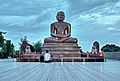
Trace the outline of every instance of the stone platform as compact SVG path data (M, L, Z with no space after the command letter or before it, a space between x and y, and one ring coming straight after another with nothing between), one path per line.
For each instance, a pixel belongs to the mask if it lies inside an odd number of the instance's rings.
M45 54L47 49L48 50L49 50L50 55L51 53L52 58L52 62L71 62L72 60L72 58L80 57L81 56L80 52L80 48L77 43L44 43L43 46L42 50L42 54Z
M62 55L60 54L64 55L65 53L66 55L69 54L67 55L73 54L71 55L75 54L73 55L80 54L80 46L79 48L78 44L74 43L45 43L43 44L42 53L45 54L47 49L48 51L49 49L49 53L53 55L54 54Z

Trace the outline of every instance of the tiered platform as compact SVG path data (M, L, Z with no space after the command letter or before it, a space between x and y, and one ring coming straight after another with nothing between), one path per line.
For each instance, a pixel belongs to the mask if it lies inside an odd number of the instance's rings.
M44 54L46 50L49 50L49 53L52 54L80 54L80 46L79 48L78 44L74 43L44 43L43 46L42 53Z
M80 46L79 48L78 44L74 43L44 43L43 46L42 53L45 54L47 49L48 51L49 49L49 52L52 56L52 61L55 62L62 62L60 61L67 62L72 62L73 58L78 57L80 57Z

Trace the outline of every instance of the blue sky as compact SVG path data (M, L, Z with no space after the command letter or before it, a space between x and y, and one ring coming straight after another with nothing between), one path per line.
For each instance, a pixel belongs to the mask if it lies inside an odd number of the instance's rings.
M50 25L51 23L56 21L56 18L55 18L57 11L64 11L66 15L66 20L64 21L71 23L72 27L72 37L74 37L78 38L79 42L78 42L80 47L81 46L84 51L90 51L91 49L92 43L97 40L101 45L101 47L107 43L114 43L120 46L120 38L119 40L120 34L120 0L0 0L0 31L7 31L7 33L4 38L11 39L14 44L15 44L17 50L19 48L19 44L20 40L23 36L27 36L28 39L30 43L36 42L38 40L42 40L42 42L45 37L49 37L50 35Z

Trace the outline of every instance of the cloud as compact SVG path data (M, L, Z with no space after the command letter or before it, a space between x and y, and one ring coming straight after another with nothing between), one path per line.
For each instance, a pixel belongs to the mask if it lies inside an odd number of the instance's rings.
M71 14L73 15L81 13L86 12L99 6L102 6L106 4L106 3L110 4L108 3L115 3L119 1L120 0L75 0L77 1L71 0L67 0L69 3L70 4L69 9ZM76 9L77 9L77 10L76 11Z
M73 28L72 33L73 35L78 37L80 40L81 41L86 41L92 42L96 40L99 40L102 44L100 45L104 45L104 43L108 43L106 42L112 43L114 42L118 44L120 43L116 42L120 40L118 39L120 34L119 30L120 22L119 24L120 20L120 2L116 1L110 1L106 0L106 1L104 0L102 4L101 2L99 5L94 6L94 5L89 5L94 7L88 8L90 9L85 9L85 11L82 11L81 8L75 8L78 9L74 12L77 12L71 15L73 15L70 19L70 20L72 23ZM83 45L86 45L82 43L79 45L82 45L83 49L87 50L87 47ZM80 7L77 5L72 5L71 3L71 7L75 6L76 7ZM83 5L84 8L88 7L90 6L85 6ZM87 42L86 43L89 47L90 49L90 44L87 44ZM80 4L78 1L77 3L80 5ZM83 4L88 4L86 3L85 3ZM79 33L74 33L77 32ZM116 39L118 40L113 40ZM112 38L113 37L115 38Z
M45 37L49 37L50 35L50 24L54 22L56 22L56 18L55 18L57 11L63 10L65 12L66 16L66 22L70 22L72 25L72 37L74 37L78 38L79 42L79 44L85 51L91 49L91 44L92 46L93 41L97 40L103 45L108 42L110 43L116 42L114 43L120 44L119 39L120 27L119 29L120 23L120 1L118 0L72 0L51 0L53 1L47 0L11 0L13 1L7 0L0 0L0 6L1 4L0 11L0 29L1 31L5 31L9 32L4 36L7 38L13 40L13 41L17 47L16 47L17 49L19 45L18 44L19 39L25 35L27 36L29 41L33 42L41 39L42 40L44 40Z
M114 15L110 16L101 17L97 19L97 23L101 24L112 24L110 25L115 24L116 24L118 20L119 22L120 18L120 15L115 15L113 16ZM102 22L103 23L101 23L101 22Z
M22 26L24 23L25 22L35 19L37 16L38 15L32 15L30 16L0 16L0 24L4 24L2 23L7 24L8 23L10 25L17 24Z
M37 15L44 11L44 10L52 8L50 9L54 8L55 10L57 8L61 9L61 6L62 8L65 4L64 5L65 1L63 0L60 1L60 0L53 1L55 0L51 1L47 0L32 0L28 1L24 0L11 0L13 1L7 0L1 0L0 2L1 4L0 11L2 11L0 14L1 15L12 15L17 16L15 15L19 16L17 15L22 16Z
M117 29L112 27L108 27L107 30L114 31L118 30Z

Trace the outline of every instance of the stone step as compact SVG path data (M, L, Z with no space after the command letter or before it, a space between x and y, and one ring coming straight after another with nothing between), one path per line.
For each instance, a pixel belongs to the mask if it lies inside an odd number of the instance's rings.
M69 51L61 50L63 51L58 50L56 51L49 51L50 54L80 54L80 50L76 51ZM46 52L47 51L42 51L42 54L45 54Z
M48 46L46 47L53 46L78 46L78 44L74 43L45 43L44 42L43 47L45 47Z
M49 49L49 53L52 54L66 54L64 55L69 54L80 54L80 48L77 43L44 43L42 47L42 53L45 54L47 49L48 51Z
M69 51L76 51L81 49L79 48L42 48L43 51L50 50L48 51L52 50L57 51L55 50L62 51L60 50Z
M78 44L76 43L43 43L46 44L65 44L63 45L72 44Z
M57 58L70 57L80 57L82 55L80 54L52 54L52 58Z
M44 46L41 47L45 48L50 47L56 48L57 47L63 48L62 47L64 48L69 47L79 47L77 46L72 46L68 45L67 47L67 45L59 46L53 46L55 45L51 46L46 46L48 45Z

